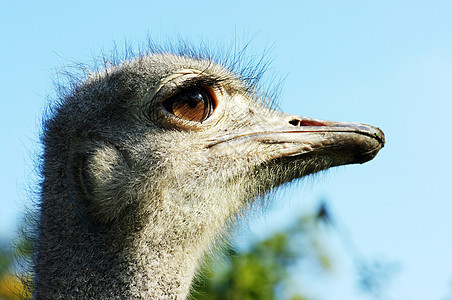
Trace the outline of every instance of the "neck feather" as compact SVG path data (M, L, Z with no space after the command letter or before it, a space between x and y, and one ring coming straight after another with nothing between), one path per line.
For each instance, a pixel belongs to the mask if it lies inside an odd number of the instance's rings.
M63 197L50 196L43 199L36 266L35 291L36 299L70 298L89 299L185 299L188 295L192 279L206 249L218 230L213 229L223 226L218 221L207 234L194 237L195 231L179 230L168 221L169 216L156 214L146 217L147 223L134 222L134 218L125 218L124 222L100 226L94 231L77 213L78 207Z

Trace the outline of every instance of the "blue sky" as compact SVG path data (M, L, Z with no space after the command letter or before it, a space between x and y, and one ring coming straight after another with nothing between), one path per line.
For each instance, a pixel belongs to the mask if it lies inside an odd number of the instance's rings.
M327 198L335 213L347 227L361 251L367 256L387 259L399 263L400 269L388 290L394 299L445 299L452 296L452 194L451 190L452 142L449 126L452 107L452 1L249 1L172 1L167 4L150 1L81 1L56 1L2 2L0 12L0 200L0 236L11 236L20 213L29 201L29 191L36 180L33 159L39 148L38 136L41 116L47 102L47 96L53 93L52 78L58 68L76 61L91 63L92 57L111 50L115 41L121 44L125 39L136 45L145 40L148 34L158 43L180 38L197 43L204 39L214 49L230 44L235 38L241 43L251 40L251 52L259 53L271 46L271 71L285 78L280 101L281 110L299 115L333 120L364 122L383 128L387 138L387 145L375 159L367 164L342 167L307 180L307 184L289 186L282 199L275 199L275 210L258 223L270 230L283 225L321 198ZM333 242L331 252L337 256L337 266L331 278L323 280L323 288L314 289L313 294L320 299L367 299L354 291L349 265L338 246ZM257 235L262 230L253 227Z

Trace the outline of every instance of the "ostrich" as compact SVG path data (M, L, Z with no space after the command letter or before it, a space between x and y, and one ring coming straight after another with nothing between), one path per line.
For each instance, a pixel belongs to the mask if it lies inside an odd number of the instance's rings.
M34 298L42 299L186 299L191 283L204 254L232 220L251 204L284 183L335 166L370 161L384 145L384 134L380 129L364 124L325 121L282 113L264 105L254 87L239 74L210 59L193 56L155 52L133 58L93 73L63 95L45 124L42 139L44 146L37 252L35 260Z

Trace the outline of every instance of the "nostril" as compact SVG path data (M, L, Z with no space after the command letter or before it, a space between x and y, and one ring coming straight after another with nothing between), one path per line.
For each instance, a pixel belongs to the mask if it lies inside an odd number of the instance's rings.
M300 126L300 120L296 119L293 119L289 121L290 124L294 126Z
M294 126L327 126L324 123L312 120L307 120L293 119L289 121L290 124Z

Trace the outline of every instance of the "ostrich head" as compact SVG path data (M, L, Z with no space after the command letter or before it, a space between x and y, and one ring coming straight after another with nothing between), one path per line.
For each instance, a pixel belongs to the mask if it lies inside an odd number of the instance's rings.
M204 252L229 221L251 202L280 185L306 175L335 166L365 162L373 158L384 145L384 134L378 129L369 125L325 121L281 113L264 106L257 92L238 75L210 60L169 54L156 53L136 58L96 73L76 85L63 98L45 125L43 140L45 150L44 155L41 211L36 269L35 289L37 297L49 298L73 296L91 298L185 298L198 264Z

